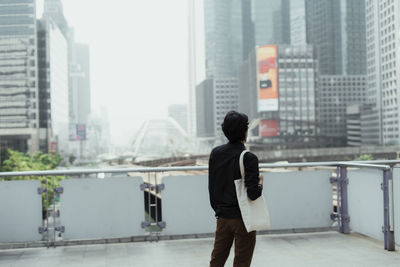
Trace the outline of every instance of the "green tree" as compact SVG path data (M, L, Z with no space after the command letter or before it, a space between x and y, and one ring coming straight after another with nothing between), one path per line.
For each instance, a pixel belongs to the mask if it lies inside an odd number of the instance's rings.
M370 154L364 154L360 155L361 156L355 158L354 160L357 161L366 161L373 160L373 156Z
M0 171L3 172L34 171L52 170L59 166L63 158L59 155L54 153L46 154L48 153L37 152L31 155L30 154L12 150L11 149L7 149L0 152L1 157L0 166ZM40 180L42 188L46 188L46 182L48 183L49 193L48 191L49 199L49 204L52 203L54 194L52 188L54 187L58 187L60 182L65 177L61 176L55 176L53 184L53 177L39 176L16 176L10 177L0 178L0 180ZM45 213L46 205L46 194L42 194L42 200L43 214Z

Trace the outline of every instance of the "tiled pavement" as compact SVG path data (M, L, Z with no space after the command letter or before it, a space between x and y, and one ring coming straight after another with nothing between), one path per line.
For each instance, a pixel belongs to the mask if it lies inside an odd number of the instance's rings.
M213 244L213 238L173 240L154 242L143 242L112 244L68 246L53 248L35 248L4 250L0 250L0 266L86 266L138 266L142 267L155 266L184 266L193 267L208 266L209 259ZM400 252L388 252L383 249L383 243L356 234L344 235L334 232L327 232L323 233L292 234L280 235L257 235L257 242L252 264L253 267L272 266L371 266L400 266ZM232 266L233 260L233 248L231 254L225 266Z

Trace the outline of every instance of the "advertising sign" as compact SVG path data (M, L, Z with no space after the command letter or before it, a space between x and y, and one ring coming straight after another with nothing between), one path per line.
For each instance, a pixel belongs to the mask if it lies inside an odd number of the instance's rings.
M86 140L86 125L84 124L77 124L76 127L76 140L80 141L85 140Z
M69 127L69 140L72 141L82 141L86 140L86 125L84 124L70 124Z
M259 126L259 136L262 137L271 137L278 136L279 126L279 122L276 120L261 120Z
M50 141L50 151L57 152L57 142L56 141L52 141L51 143Z
M277 54L277 45L268 45L266 46L262 46L257 48L257 70L258 68L257 75L258 101L258 112L269 111L278 111L278 77Z

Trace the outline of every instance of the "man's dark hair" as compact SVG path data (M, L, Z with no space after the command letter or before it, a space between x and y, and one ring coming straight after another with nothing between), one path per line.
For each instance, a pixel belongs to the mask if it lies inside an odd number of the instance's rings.
M234 111L229 111L226 115L222 124L221 125L223 131L225 135L231 143L238 142L245 140L246 131L248 130L248 116L242 113L241 113Z

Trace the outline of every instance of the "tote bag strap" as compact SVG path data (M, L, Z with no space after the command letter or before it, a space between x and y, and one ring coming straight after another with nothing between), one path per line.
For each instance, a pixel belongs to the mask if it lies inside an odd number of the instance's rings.
M245 172L243 160L244 156L244 154L248 152L248 150L243 150L240 155L239 162L241 177L243 180L245 177Z

